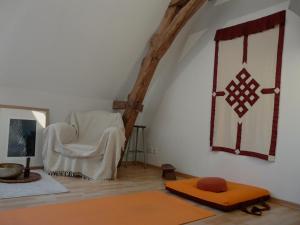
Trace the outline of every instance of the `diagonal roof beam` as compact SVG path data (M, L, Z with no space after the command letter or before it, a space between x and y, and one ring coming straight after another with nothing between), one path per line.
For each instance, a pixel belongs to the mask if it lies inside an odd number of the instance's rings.
M202 7L207 0L171 0L171 1L159 26L157 30L150 40L150 46L144 58L140 68L138 77L134 85L132 90L128 96L128 101L123 104L119 102L114 102L113 107L115 109L125 109L123 115L123 119L125 127L125 134L127 141L131 134L140 109L153 76L160 61L172 44L178 34L185 25L198 9ZM122 151L121 162L124 154ZM124 108L118 106L120 106L126 107Z

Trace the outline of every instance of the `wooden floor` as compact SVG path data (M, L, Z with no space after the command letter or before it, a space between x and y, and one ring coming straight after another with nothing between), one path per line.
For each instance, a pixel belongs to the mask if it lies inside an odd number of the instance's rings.
M54 177L60 182L68 188L71 192L61 194L47 195L32 197L26 197L0 200L0 210L5 210L23 207L28 207L45 204L52 204L78 200L91 198L101 196L105 196L143 191L152 190L160 190L164 191L163 182L161 175L160 170L155 168L149 167L146 169L140 166L131 165L126 168L122 167L119 172L118 179L114 181L89 181L78 178L60 177ZM234 211L230 213L225 213L191 202L191 203L203 208L206 208L212 210L216 213L216 216L189 224L192 225L257 225L300 225L300 210L289 206L285 206L271 201L272 210L264 213L264 215L260 217L248 215L240 211ZM158 223L154 225L159 225L159 220Z

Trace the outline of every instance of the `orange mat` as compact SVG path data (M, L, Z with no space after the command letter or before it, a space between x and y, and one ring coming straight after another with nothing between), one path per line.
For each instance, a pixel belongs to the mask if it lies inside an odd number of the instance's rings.
M267 200L270 195L269 191L265 189L253 186L231 182L227 181L228 190L225 192L217 193L206 191L201 190L197 188L197 183L200 178L193 178L189 179L165 182L166 189L172 192L185 197L196 201L225 211L229 211L243 207L249 205L254 204L262 200Z
M48 205L30 208L25 208L0 212L0 224L3 225L157 225L174 225L183 224L206 218L214 215L214 213L195 206L176 197L157 191L153 192L146 192L108 197L92 199L76 202L53 205Z

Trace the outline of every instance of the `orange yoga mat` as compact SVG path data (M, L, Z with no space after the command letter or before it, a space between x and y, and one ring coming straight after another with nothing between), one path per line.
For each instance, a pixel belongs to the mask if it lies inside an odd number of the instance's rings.
M178 198L159 191L154 191L108 197L99 198L68 203L27 208L18 209L0 212L0 224L3 225L174 225L183 224L206 218L214 215L214 213L200 208Z

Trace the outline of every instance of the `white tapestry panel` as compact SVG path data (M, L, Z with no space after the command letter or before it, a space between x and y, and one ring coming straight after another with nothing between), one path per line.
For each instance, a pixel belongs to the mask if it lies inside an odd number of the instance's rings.
M272 161L275 159L279 105L282 56L284 36L285 18L285 10L278 13L231 27L226 28L216 31L216 38L214 78L212 96L211 124L210 143L213 151L223 151L239 155L246 155Z

